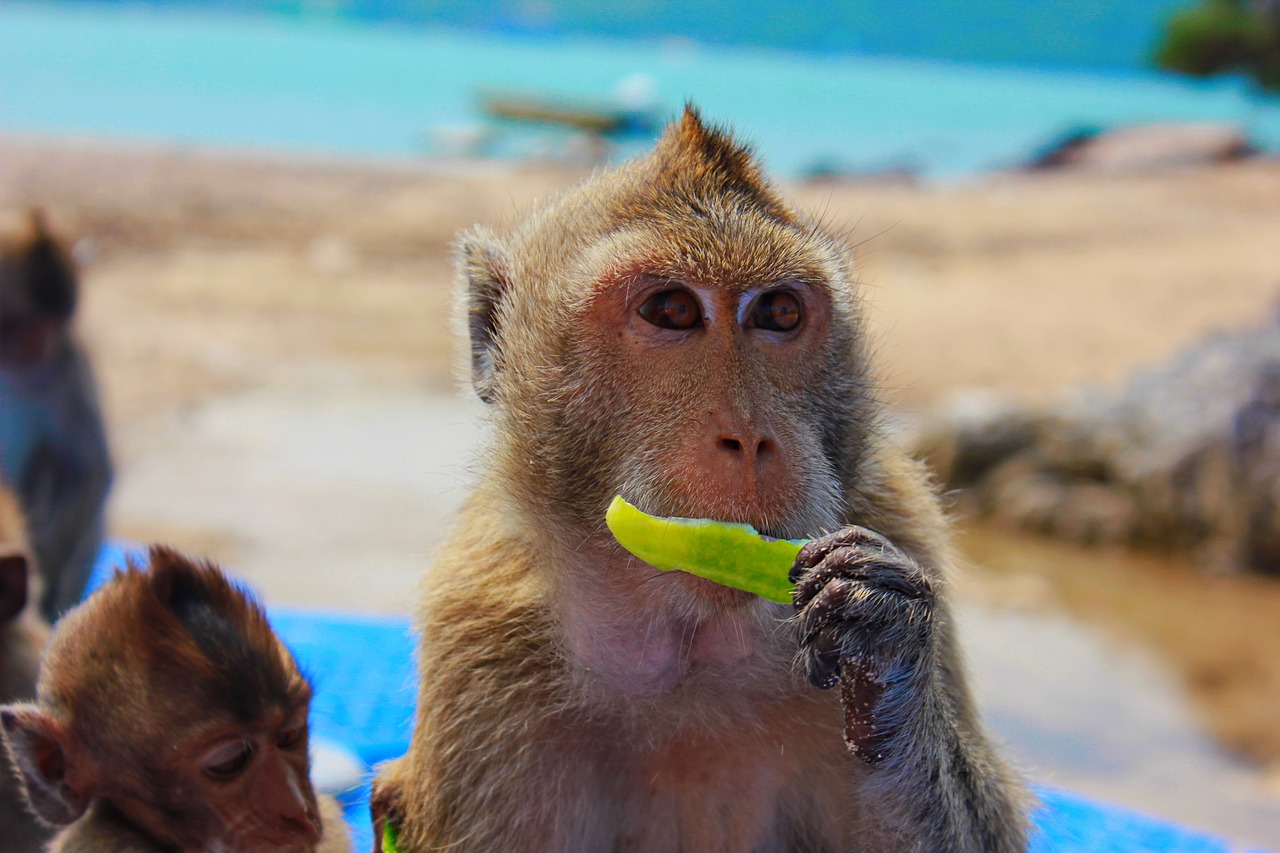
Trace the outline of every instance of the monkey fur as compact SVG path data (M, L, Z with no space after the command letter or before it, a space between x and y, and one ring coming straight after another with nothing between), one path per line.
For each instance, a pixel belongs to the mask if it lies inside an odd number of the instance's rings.
M340 853L349 849L349 836L335 804L315 796L309 777L307 715L312 691L290 653L271 630L263 610L210 564L197 562L165 547L151 548L148 568L123 571L57 623L40 669L35 702L0 706L0 722L6 749L33 812L45 823L59 828L49 853L303 853Z
M380 769L371 805L376 825L394 824L400 851L775 851L1003 853L1026 849L1028 795L984 734L968 691L946 599L946 575L956 562L948 526L925 472L886 439L873 391L861 307L847 251L821 225L782 202L744 146L688 108L651 154L593 178L529 216L502 238L482 227L460 238L459 285L474 389L490 408L491 436L479 482L421 585L419 701L410 751ZM747 522L777 538L819 537L802 551L791 574L798 584L794 606L773 603L678 572L662 573L622 552L602 523L615 493L653 514Z

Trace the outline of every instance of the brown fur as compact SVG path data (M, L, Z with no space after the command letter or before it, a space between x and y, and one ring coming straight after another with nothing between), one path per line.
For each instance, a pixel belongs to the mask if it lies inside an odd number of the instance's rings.
M36 703L0 707L5 744L34 811L49 824L64 827L50 848L57 853L97 853L101 851L279 851L347 849L345 826L319 807L308 780L306 715L311 691L287 649L278 641L261 609L212 565L193 561L167 548L151 548L149 569L124 571L58 623L41 668ZM244 764L222 776L208 771L244 756ZM330 830L325 847L316 848L324 826Z
M49 633L48 626L38 614L36 604L39 585L26 536L25 521L16 497L0 484L0 560L7 555L20 556L27 561L29 575L26 606L17 616L0 623L0 704L32 699L35 694L39 660ZM43 849L51 833L37 821L27 808L18 779L12 773L0 772L0 838L5 838L5 853L33 853Z
M972 708L943 596L945 570L954 562L947 525L923 472L882 438L868 374L859 305L847 255L836 240L776 196L745 149L689 109L649 156L602 175L531 215L504 240L478 228L460 241L459 265L475 388L494 409L489 465L422 587L419 708L411 750L379 772L373 802L375 821L396 824L404 851L1010 851L1025 848L1024 792L987 743ZM808 685L796 661L816 653L798 631L794 610L678 573L661 573L625 555L602 526L605 507L616 493L654 513L749 522L777 537L810 536L856 524L878 530L899 548L881 572L919 578L928 605L874 641L868 661L910 664L903 678L845 691L846 700ZM800 299L806 320L793 334L773 335L737 323L735 309L780 286ZM670 286L697 295L703 324L677 334L637 320L636 304ZM875 730L875 757L842 741ZM900 605L884 588L866 594Z

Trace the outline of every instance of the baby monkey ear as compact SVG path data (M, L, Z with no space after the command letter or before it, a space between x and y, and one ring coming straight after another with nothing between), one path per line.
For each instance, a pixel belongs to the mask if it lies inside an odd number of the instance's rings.
M12 549L0 544L0 624L17 617L25 607L28 596L28 580L29 562L25 551Z
M67 735L62 725L32 705L11 705L0 707L0 727L11 761L20 774L32 810L42 820L53 825L63 825L75 822L84 812L91 797L85 787L78 782L71 762Z
M457 273L470 348L470 372L472 385L483 402L492 403L495 396L495 377L499 350L498 341L502 303L505 296L508 276L505 247L493 233L483 228L475 228L460 237L456 250Z

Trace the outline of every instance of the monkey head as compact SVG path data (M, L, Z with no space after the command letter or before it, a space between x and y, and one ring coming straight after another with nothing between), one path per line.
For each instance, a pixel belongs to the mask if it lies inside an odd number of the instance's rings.
M599 538L605 507L619 493L649 513L750 523L769 535L793 538L835 528L856 481L872 408L859 312L846 250L816 223L787 206L768 184L748 150L688 108L648 156L594 179L533 215L504 239L485 229L471 231L458 242L458 263L473 385L498 420L497 436L519 436L494 449L499 479L512 485L531 518L546 520L545 505L560 507L555 535L570 549Z
M50 233L40 212L33 210L28 234L0 246L0 368L28 369L48 360L56 350L75 309L78 287L77 275L72 261L57 239Z
M52 825L75 823L95 801L165 850L303 851L313 849L321 834L321 822L308 773L308 709L312 691L261 610L212 565L193 562L172 550L152 548L149 571L126 570L59 622L41 667L36 704L0 708L4 739L35 814Z

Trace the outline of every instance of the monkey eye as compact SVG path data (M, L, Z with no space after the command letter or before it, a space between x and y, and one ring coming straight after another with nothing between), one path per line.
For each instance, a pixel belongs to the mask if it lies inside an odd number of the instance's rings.
M308 728L304 725L297 725L280 732L277 738L277 747L286 751L294 749L300 745L306 738Z
M792 331L799 326L802 318L800 301L794 293L784 290L774 290L762 294L756 301L751 310L747 326L769 331L784 332Z
M689 291L680 289L670 289L653 294L639 308L640 315L651 324L662 328L682 330L696 327L702 324L701 310L698 301Z
M227 781L236 777L246 768L253 755L254 750L252 744L248 742L236 742L220 748L213 753L205 765L205 772L212 778L222 781Z

